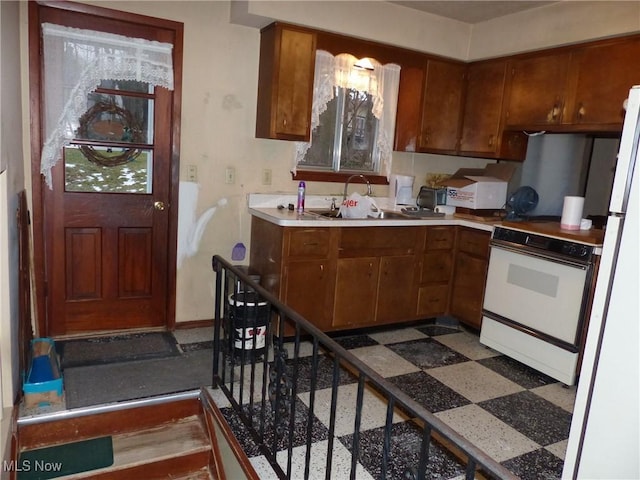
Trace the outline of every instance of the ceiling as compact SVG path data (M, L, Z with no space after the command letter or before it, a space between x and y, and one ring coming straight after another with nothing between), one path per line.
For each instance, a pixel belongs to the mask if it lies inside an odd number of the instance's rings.
M554 1L533 0L511 1L476 0L472 1L453 0L433 1L406 0L404 1L390 1L393 3L425 12L471 24L477 23L550 4L558 2Z

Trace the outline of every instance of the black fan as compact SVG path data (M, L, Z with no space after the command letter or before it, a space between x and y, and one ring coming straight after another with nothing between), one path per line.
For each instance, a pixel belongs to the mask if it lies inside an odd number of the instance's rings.
M522 186L517 189L509 198L506 205L507 214L505 220L522 220L526 213L532 210L537 206L539 199L538 193L531 186Z

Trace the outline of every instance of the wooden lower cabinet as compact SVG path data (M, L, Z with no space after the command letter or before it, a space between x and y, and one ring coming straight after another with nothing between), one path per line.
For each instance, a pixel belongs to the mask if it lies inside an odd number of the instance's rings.
M463 323L479 330L482 323L482 308L488 263L490 233L463 227L459 227L458 233L454 272L450 304L450 313Z
M418 315L425 318L439 315L443 315L447 310L449 290L449 284L442 284L440 285L435 285L421 286L418 291L418 302L417 309Z
M453 251L455 239L455 226L435 226L426 228L425 234L424 251L420 264L420 283L417 297L417 315L422 318L444 315L447 311L453 262Z
M316 228L284 227L253 217L250 269L261 276L261 284L302 316L324 331L351 329L424 319L450 313L468 325L479 329L487 266L489 232L454 226L385 227L320 227ZM293 334L293 329L286 328L285 335Z
M367 325L374 323L380 259L375 257L364 257L360 258L346 258L337 260L337 266L335 288L335 297L332 326L340 328Z
M324 260L290 262L284 269L283 302L322 330L329 330L332 322L331 313L331 290L334 284L332 271L328 261Z
M381 257L380 264L379 281L377 299L376 322L382 324L405 321L414 317L416 309L416 293L414 277L415 261L415 255Z
M394 256L351 258L338 259L337 267L335 298L332 326L337 327L358 327L376 324L383 325L414 319L417 299L414 279L415 255Z

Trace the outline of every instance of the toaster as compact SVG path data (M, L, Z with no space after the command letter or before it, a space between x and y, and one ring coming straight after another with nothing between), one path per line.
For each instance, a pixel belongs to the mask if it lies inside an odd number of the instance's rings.
M446 188L439 188L435 187L421 186L417 198L416 203L419 208L427 208L425 209L435 210L436 206L446 204Z

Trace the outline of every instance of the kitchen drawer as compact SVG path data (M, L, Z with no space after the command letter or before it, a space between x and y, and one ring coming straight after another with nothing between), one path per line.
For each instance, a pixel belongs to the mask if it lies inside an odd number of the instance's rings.
M452 254L449 252L428 252L423 255L423 260L420 283L448 282L450 279L452 268Z
M488 232L475 230L471 229L461 228L458 233L458 251L462 251L483 258L488 258L489 252L490 233Z
M384 227L353 227L341 228L341 235L339 247L339 257L357 257L391 255L410 255L415 252L421 230L419 227L386 226Z
M318 257L325 258L329 255L330 241L330 233L328 228L294 228L289 231L289 240L288 257Z
M418 303L417 314L421 316L430 316L446 314L449 289L448 285L435 285L431 286L419 287L418 298Z
M427 250L444 250L453 248L455 233L455 227L445 226L440 227L428 227L426 235L425 248Z

